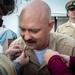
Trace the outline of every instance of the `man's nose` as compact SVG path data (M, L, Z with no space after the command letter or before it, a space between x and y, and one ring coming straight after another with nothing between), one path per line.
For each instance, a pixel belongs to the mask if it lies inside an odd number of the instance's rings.
M27 40L31 39L31 35L29 31L26 31L25 34L24 39Z

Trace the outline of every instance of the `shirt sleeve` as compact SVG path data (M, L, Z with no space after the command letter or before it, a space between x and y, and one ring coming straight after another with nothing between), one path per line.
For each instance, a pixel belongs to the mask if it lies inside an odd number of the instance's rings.
M17 75L20 75L20 72L21 66L19 62L13 61L13 63L16 69L17 73Z
M70 56L70 62L69 66L71 70L75 73L75 56Z
M58 55L53 55L55 56L52 56L48 63L48 68L51 74L53 75L75 75L75 74L73 74L73 73L67 65L66 67L66 65Z

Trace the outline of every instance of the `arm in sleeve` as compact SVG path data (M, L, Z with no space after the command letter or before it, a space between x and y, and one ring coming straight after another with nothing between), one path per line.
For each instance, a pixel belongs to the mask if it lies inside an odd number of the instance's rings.
M72 71L75 72L75 56L70 56L70 62L69 66Z
M73 74L73 73L68 66L66 66L64 62L62 60L58 55L54 55L53 58L52 56L48 63L48 68L51 74L53 75L75 75L75 74Z
M17 75L20 75L20 72L21 66L19 62L13 61L13 64L16 69L17 73Z

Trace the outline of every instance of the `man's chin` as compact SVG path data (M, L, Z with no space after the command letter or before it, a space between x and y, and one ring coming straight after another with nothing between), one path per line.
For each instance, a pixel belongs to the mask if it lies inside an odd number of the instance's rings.
M35 47L27 46L28 49L31 50L35 49Z

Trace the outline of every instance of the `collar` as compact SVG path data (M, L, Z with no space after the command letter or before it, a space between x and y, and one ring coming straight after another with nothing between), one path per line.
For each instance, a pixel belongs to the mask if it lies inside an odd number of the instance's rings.
M37 59L33 50L26 50L26 55L30 57L30 62L34 63L35 64L40 67L41 70L44 66L45 66L47 65L43 62L40 66L40 64Z
M66 27L70 27L75 28L71 25L70 21L66 21L68 22L66 23L65 24Z

